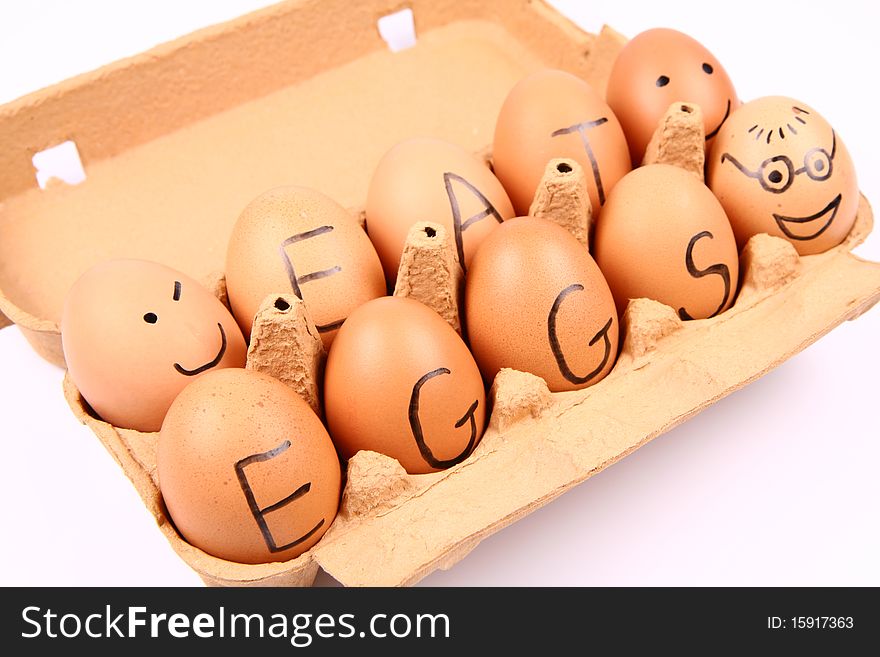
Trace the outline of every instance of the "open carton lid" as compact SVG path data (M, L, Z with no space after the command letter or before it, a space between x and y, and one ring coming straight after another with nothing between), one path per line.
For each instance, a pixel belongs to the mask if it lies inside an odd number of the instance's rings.
M0 108L0 135L11 147L0 155L0 311L19 324L41 354L60 363L57 322L66 288L94 261L114 256L143 257L164 262L202 280L223 266L226 238L243 205L265 189L292 181L319 189L356 211L362 206L370 173L386 148L413 134L428 134L456 142L476 153L488 156L495 117L510 86L533 69L551 65L599 82L615 54L613 32L605 41L579 30L539 1L497 6L412 2L418 45L392 54L378 34L376 20L399 6L378 0L353 7L342 2L290 2L184 38ZM67 399L123 466L174 547L210 584L310 584L319 564L344 584L410 584L437 567L450 567L485 537L550 500L725 395L755 379L842 322L868 309L880 295L880 268L847 253L871 228L871 210L864 199L849 242L825 254L775 264L774 244L753 243L744 255L745 280L735 308L719 317L683 325L652 303L632 304L623 323L627 338L620 361L608 379L585 391L549 395L533 377L504 376L496 383L493 419L476 454L457 467L434 475L412 477L399 472L392 460L364 452L352 461L340 516L322 542L294 562L247 567L211 558L183 542L165 516L155 483L155 446L148 434L118 430L89 416L73 386L66 386ZM87 177L81 185L36 188L31 160L35 153L70 139L76 143ZM620 398L628 399L626 419L614 410ZM794 307L802 321L788 320Z

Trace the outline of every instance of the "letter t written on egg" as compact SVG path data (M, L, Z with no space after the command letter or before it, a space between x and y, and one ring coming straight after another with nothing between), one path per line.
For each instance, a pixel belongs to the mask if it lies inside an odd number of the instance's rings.
M283 455L291 445L291 440L285 440L278 446L265 452L251 455L236 462L234 466L238 480L247 501L250 511L258 525L268 550L272 553L285 551L305 541L326 523L323 518L307 533L279 545L273 532L270 527L270 521L278 530L279 524L288 528L291 524L293 508L288 505L310 492L311 482L307 482L282 499L261 506L257 499L260 491L255 491L245 471L246 468L259 468L258 464L265 464L273 467L263 469L255 479L265 481L267 477L277 477L283 470ZM273 518L282 522L272 522Z

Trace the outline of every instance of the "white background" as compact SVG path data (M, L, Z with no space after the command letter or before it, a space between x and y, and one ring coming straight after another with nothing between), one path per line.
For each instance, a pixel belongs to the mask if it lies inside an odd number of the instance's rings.
M846 324L762 379L727 398L547 506L483 542L451 571L432 574L423 583L438 585L880 585L880 475L878 356L880 308ZM2 523L0 546L0 585L201 585L201 580L173 553L126 478L90 431L76 423L61 395L62 372L36 357L15 327L0 332L0 431ZM781 93L799 98L824 114L847 144L859 171L860 187L867 197L880 203L880 138L878 134L878 4L865 2L677 2L553 1L554 6L593 33L605 22L629 36L654 26L676 27L703 42L726 67L742 99ZM0 103L183 34L268 4L259 0L117 2L111 1L0 2ZM880 262L880 228L855 252L868 259ZM319 575L319 583L333 584L328 576Z

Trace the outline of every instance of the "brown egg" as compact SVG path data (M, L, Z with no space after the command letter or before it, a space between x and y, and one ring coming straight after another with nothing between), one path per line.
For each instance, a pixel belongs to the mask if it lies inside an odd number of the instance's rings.
M611 195L596 228L593 251L597 262L613 292L620 314L624 311L629 299L645 297L659 301L673 308L684 319L700 319L716 315L733 304L738 280L738 253L732 230L722 207L709 189L690 173L673 165L655 164L635 169L621 180Z
M396 279L400 259L409 229L416 221L428 221L444 225L454 237L460 262L467 268L481 240L503 220L513 216L513 209L504 188L482 160L458 146L438 139L414 138L397 144L384 155L373 174L366 203L367 231L382 261L388 281L393 285Z
M859 195L855 168L844 142L823 117L808 105L791 98L777 96L757 99L744 105L733 114L717 136L707 163L707 183L725 208L740 247L754 234L766 233L789 240L801 255L820 253L840 243L850 232L858 209Z
M478 367L460 336L435 312L417 301L400 297L388 297L368 302L355 311L343 325L329 353L325 372L324 399L327 424L336 446L347 459L360 450L371 450L395 458L410 473L425 473L447 468L465 459L475 447L483 433L486 415L485 392Z
M511 198L517 215L528 214L538 184L550 159L559 157L575 159L585 169L593 214L598 214L608 194L618 180L631 168L626 139L617 119L609 107L588 83L567 72L547 69L532 74L516 84L505 100L496 123L493 152L494 171Z
M700 43L686 34L668 28L656 28L640 33L626 44L615 61L608 81L607 101L621 123L629 145L633 165L641 164L647 146L663 115L674 102L687 102L699 105L703 113L706 141L710 142L739 103L735 89L726 71L714 56Z
M246 343L231 314L211 292L185 274L160 264L141 260L112 260L95 265L78 279L67 294L61 317L62 344L69 374L84 398L100 417L115 426L147 432L158 431L170 405L180 391L203 373L214 369L245 366Z
M530 217L521 217L506 222L485 241L478 252L466 281L466 313L471 349L486 380L490 382L501 368L511 368L541 376L552 391L575 390L597 383L612 369L617 355L619 325L612 295L602 274L585 247L563 228L549 221Z
M208 374L184 390L169 409L159 437L158 471L161 494L177 529L189 543L214 556L238 563L258 563L284 561L297 557L319 541L336 516L340 492L341 472L337 454L323 424L310 408L293 390L268 375L245 369L228 369Z
M266 295L292 291L304 301L326 347L330 345L339 326L352 310L366 301L386 294L387 290L380 262L371 242L353 216L329 197L311 189L290 186L273 189L257 197L244 209L233 230L228 247L226 280L231 308L244 334L249 338L253 320Z

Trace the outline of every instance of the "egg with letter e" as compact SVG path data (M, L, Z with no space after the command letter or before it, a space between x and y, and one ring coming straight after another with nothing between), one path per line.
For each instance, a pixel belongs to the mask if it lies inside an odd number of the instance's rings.
M241 214L231 233L226 260L226 282L232 312L245 335L249 338L255 316L265 296L291 291L302 299L326 347L330 345L338 328L353 309L372 298L385 295L387 291L379 259L369 239L353 215L329 197L317 191L302 187L288 186L269 190L250 202Z
M147 432L158 431L169 406L180 391L205 372L226 367L243 367L246 359L246 344L241 332L229 311L210 291L185 274L160 264L144 260L120 259L99 263L83 274L68 291L62 311L61 326L62 344L70 378L93 410L104 420L115 426Z
M209 554L232 562L253 564L294 559L318 542L335 518L340 498L341 470L336 451L320 419L294 391L276 379L252 370L232 368L208 374L183 391L170 407L159 436L158 457L159 485L166 507L178 531L187 542Z
M853 161L842 139L826 120L813 108L793 98L774 96L750 101L734 113L717 136L707 163L707 183L725 209L741 248L753 234L766 233L789 240L801 255L820 253L840 243L849 233L855 220L859 201L858 185Z
M469 340L475 358L487 382L491 382L501 368L511 368L537 375L544 379L551 391L575 390L595 384L610 372L617 356L619 324L612 294L601 272L585 247L564 228L547 220L521 216L506 222L488 237L477 253L466 281L465 303Z
M325 413L329 431L342 456L348 460L359 450L369 450L396 458L409 474L427 473L447 468L466 459L482 436L486 415L485 391L478 367L460 336L433 310L417 301L402 297L388 297L368 302L356 310L344 323L328 354L324 384Z

